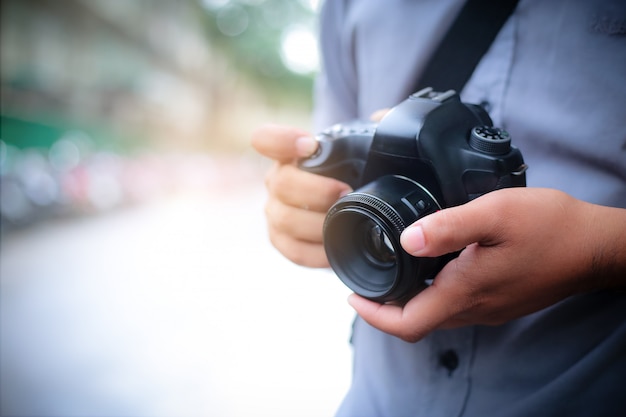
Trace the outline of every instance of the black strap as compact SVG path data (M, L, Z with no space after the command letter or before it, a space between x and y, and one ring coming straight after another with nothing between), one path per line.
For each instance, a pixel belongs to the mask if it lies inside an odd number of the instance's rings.
M517 5L518 0L468 0L431 58L413 92L426 87L432 87L437 91L443 91L453 89L460 92L470 77L481 58L487 51L503 25Z

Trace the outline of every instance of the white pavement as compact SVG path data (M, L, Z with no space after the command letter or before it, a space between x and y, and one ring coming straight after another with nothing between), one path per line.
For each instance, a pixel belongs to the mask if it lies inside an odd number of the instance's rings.
M2 243L0 254L0 381L2 416L89 416L159 417L230 416L313 417L332 416L350 382L351 353L348 341L353 312L345 301L349 292L331 272L300 268L283 259L268 243L263 215L264 191L258 184L214 192L182 194L101 215L51 223L10 235Z

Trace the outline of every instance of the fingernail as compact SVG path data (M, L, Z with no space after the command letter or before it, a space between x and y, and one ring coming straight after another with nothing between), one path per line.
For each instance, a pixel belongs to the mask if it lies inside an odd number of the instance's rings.
M355 304L356 294L353 293L349 295L347 299L348 304L353 308L355 308Z
M353 293L352 293L347 297L347 301L350 305L352 300L353 299L355 294Z
M350 188L346 188L340 191L339 198L343 197L352 192L353 190Z
M316 150L318 145L314 138L305 136L297 139L295 144L297 152L300 157L308 157L312 155Z
M417 226L412 226L404 230L401 236L401 244L408 253L412 255L418 255L425 247L425 239L422 227L419 225L415 225Z

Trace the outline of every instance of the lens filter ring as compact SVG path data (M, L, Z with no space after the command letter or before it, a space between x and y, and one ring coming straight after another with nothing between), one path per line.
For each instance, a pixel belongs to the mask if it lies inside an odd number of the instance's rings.
M328 216L331 216L333 211L340 210L341 206L354 205L367 208L381 217L387 220L397 233L402 233L406 226L399 214L385 201L372 195L364 193L354 192L356 193L351 193L344 197L342 203L340 207L337 207L338 205L333 206L329 212Z

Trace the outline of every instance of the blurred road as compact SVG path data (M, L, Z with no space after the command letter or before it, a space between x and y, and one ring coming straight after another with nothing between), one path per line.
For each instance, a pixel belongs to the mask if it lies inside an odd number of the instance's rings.
M0 377L2 416L123 416L127 417L260 416L332 416L349 384L351 355L348 341L353 313L345 300L349 292L331 272L300 268L283 259L268 243L263 216L264 192L259 178L251 183L243 181L203 193L179 193L108 213L50 222L5 236L0 250Z

